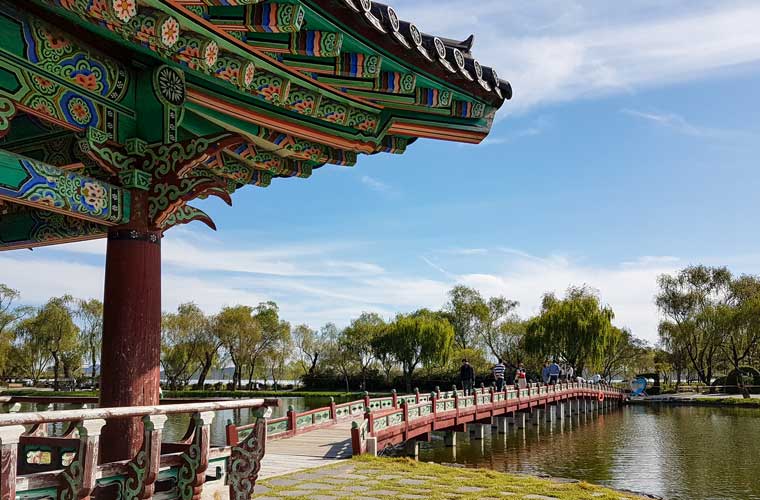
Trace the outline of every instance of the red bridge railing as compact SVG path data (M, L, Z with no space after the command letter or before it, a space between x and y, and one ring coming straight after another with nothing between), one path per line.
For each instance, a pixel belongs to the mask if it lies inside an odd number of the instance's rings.
M585 398L600 401L608 400L619 402L625 398L623 391L605 385L577 383L548 386L533 384L523 389L508 388L502 391L486 388L477 389L473 394L465 395L463 391L435 392L431 394L428 400L417 403L395 405L391 408L365 412L365 420L354 425L352 431L352 446L355 455L379 450L388 445L394 445L437 430L455 429L464 430L463 425L473 422L490 422L493 417L530 409L576 398ZM371 439L374 445L368 445Z

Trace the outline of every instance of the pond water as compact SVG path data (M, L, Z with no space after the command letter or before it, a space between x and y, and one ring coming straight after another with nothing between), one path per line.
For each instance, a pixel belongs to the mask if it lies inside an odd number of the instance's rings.
M469 467L483 467L506 472L517 472L580 479L612 487L654 494L673 500L760 500L760 410L705 407L668 407L628 406L621 410L586 419L576 416L565 420L562 426L557 422L519 430L512 427L507 435L485 433L487 438L479 442L460 432L456 449L444 447L442 436L436 435L431 443L421 443L420 460L463 464Z

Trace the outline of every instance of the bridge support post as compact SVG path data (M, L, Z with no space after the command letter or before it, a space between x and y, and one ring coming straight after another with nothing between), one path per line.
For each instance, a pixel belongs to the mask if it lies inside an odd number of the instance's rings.
M508 432L508 428L509 424L507 418L508 417L495 417L494 420L496 424L497 432L500 434L507 434Z
M532 424L537 427L540 423L541 419L541 412L542 410L538 408L534 408L532 412Z
M524 429L526 426L526 413L522 412L519 412L515 414L515 424L518 430L519 429Z
M419 457L419 443L415 438L410 440L406 441L404 448L404 454L407 456L415 459Z
M446 431L444 435L444 445L447 447L456 447L457 441L457 435L456 431Z
M564 420L565 412L565 404L561 402L556 404L557 417L559 421L560 421Z
M552 426L555 420L555 411L556 409L554 405L551 405L547 407L546 412L546 421Z
M487 426L483 424L476 424L472 424L470 428L470 435L473 439L478 440L483 440L485 437L485 430Z

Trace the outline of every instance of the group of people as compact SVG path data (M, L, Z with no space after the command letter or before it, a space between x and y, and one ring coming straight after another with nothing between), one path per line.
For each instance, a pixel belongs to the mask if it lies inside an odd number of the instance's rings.
M573 381L574 371L573 367L569 365L560 366L556 361L551 363L547 361L542 371L542 378L545 385L553 385L557 383L561 380L569 381ZM460 379L462 387L466 395L472 394L475 386L475 371L473 367L467 359L463 359L460 369ZM506 366L500 357L492 369L492 373L497 391L503 391L506 381ZM526 388L528 384L527 373L523 364L520 362L515 371L514 381L514 385L521 389Z

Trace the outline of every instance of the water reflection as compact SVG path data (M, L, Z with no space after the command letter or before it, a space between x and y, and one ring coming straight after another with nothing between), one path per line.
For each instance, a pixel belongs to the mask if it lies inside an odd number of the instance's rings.
M444 447L442 438L421 445L420 457L422 461L451 462L509 472L518 472L581 479L618 488L623 488L656 494L672 500L760 500L760 456L756 447L760 440L760 411L749 409L730 409L695 407L628 407L620 411L556 418L553 425L545 419L538 427L529 422L523 430L510 426L507 434L487 433L485 440L476 441L466 434L460 434L456 449Z

